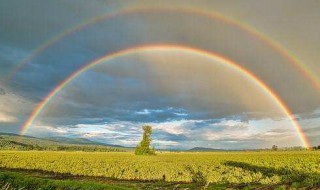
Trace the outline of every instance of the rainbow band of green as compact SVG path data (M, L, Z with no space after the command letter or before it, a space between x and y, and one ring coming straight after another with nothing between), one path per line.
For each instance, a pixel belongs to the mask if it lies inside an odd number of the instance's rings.
M212 19L216 19L228 24L232 25L255 37L265 44L266 44L284 57L301 72L304 77L308 79L317 90L320 94L320 76L318 75L304 64L296 57L292 53L287 50L279 43L269 38L265 35L254 28L238 21L227 18L217 13L207 12L190 8L137 8L135 9L125 9L119 12L104 15L95 17L76 26L68 29L50 39L40 46L28 56L23 59L9 74L5 81L12 79L16 74L20 70L29 62L35 57L40 54L46 49L59 41L68 35L101 21L113 18L119 16L127 15L144 13L165 12L179 12L187 14L194 14Z
M87 70L105 61L109 61L120 57L134 54L140 52L155 51L172 50L201 55L222 63L237 71L247 78L255 84L269 96L290 120L296 131L304 147L310 147L310 144L303 131L300 125L294 116L289 109L277 94L274 93L267 85L251 72L242 67L234 62L226 58L216 54L198 49L183 46L173 45L163 44L165 45L142 46L134 47L110 54L107 55L87 64L72 74L63 81L43 99L34 110L30 116L21 128L21 135L25 134L32 125L34 121L37 117L46 107L51 100L66 86L73 80Z

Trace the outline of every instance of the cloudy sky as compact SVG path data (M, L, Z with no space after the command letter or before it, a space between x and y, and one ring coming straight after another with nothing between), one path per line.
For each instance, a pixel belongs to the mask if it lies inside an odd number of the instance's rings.
M25 134L35 136L53 136L82 137L97 141L134 147L141 138L141 126L147 124L153 126L153 145L158 148L186 149L198 146L205 147L234 149L271 147L274 143L280 146L299 146L303 144L291 120L270 94L245 73L216 58L199 52L203 51L210 52L230 60L255 75L281 99L296 117L311 145L320 145L320 34L320 2L313 0L304 1L284 0L280 2L276 0L216 1L116 1L103 0L82 1L0 0L0 132L20 133L24 124L40 102L66 78L90 62L113 53L132 48L131 52L100 61L98 64L84 71L72 80L52 98L31 124ZM147 48L161 45L163 48ZM145 48L138 50L133 48L142 46ZM164 44L171 44L167 49Z

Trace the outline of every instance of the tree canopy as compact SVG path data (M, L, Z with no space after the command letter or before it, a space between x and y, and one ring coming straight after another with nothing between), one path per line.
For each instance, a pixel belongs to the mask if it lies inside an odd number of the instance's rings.
M135 150L135 154L138 155L155 155L155 149L150 147L151 141L152 127L150 126L144 126L142 127L143 131L143 134L141 142L138 144Z

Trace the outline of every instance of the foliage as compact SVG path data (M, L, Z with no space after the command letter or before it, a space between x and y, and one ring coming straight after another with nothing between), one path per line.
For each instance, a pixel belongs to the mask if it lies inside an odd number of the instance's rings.
M135 150L135 154L138 155L155 155L155 151L154 148L150 148L151 141L152 127L150 126L144 126L142 127L144 132L143 131L143 136L141 141L137 146Z
M65 152L19 151L0 151L0 167L5 168L15 168L53 172L60 175L65 174L79 176L83 176L106 177L115 179L132 180L178 182L193 182L199 185L218 184L253 184L268 185L295 184L295 186L309 187L311 188L320 187L320 155L318 151L298 151L292 152L288 151L248 152L231 152L189 153L160 153L156 156L134 156L134 154L129 152L112 152L108 153L96 152Z
M312 147L313 150L320 150L320 145Z

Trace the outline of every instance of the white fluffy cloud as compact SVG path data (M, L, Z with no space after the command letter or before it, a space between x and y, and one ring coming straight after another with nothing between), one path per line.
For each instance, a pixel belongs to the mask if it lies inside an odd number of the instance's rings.
M35 135L64 136L82 137L109 144L116 144L126 146L135 146L141 139L142 131L141 126L146 124L153 126L153 133L152 137L154 146L158 148L180 148L185 149L195 147L228 148L228 149L249 148L253 146L257 148L263 148L272 146L272 144L276 144L280 146L299 146L301 143L295 130L288 120L263 120L247 121L243 122L239 120L228 119L218 120L184 120L174 121L146 123L121 121L117 121L100 124L77 124L73 126L48 126L40 125L30 129L29 133Z

